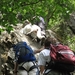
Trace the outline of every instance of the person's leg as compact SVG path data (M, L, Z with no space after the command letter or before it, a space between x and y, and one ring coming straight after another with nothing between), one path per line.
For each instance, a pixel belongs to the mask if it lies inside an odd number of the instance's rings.
M27 71L23 70L19 70L17 74L18 75L28 75Z

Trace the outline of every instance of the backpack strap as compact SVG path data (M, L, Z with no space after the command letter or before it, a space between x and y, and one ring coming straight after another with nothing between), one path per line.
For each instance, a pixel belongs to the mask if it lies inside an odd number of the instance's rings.
M19 65L19 69L27 71L23 66L26 62L23 62L21 65L20 67Z
M33 65L34 64L29 70L30 71L35 68L39 69L38 68L36 64L36 62L32 61Z
M28 71L24 68L25 67L20 66L19 69L22 70Z
M33 69L38 68L36 67L38 66L34 65L28 70L31 71Z
M29 68L28 72L32 70L33 69L37 68L38 70L38 66L37 66L35 61L32 61L33 65L34 64L31 68L30 66L30 70ZM21 66L20 65L19 69L24 70L28 71L27 70L22 66L27 62L23 62Z

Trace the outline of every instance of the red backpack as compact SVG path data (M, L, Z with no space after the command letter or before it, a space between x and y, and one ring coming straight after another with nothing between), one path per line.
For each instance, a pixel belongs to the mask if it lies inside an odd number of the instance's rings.
M52 45L51 43L50 48L51 50L50 55L52 60L56 62L60 62L74 65L75 67L75 57L74 53L68 46L60 44L56 45Z

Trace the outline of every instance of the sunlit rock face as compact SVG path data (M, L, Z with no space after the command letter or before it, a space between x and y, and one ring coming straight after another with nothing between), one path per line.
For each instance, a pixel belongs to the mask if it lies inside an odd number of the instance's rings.
M14 52L12 48L12 45L22 41L28 42L26 43L34 50L36 50L42 47L41 44L40 44L35 41L33 41L31 37L26 35L22 32L23 27L24 28L23 24L19 23L21 24L17 24L17 26L13 26L14 30L10 32L10 33L9 35L7 31L2 32L0 38L0 47L1 59L0 57L1 61L0 66L1 64L0 69L2 69L2 73L4 70L6 66L6 71L7 69L10 74L11 72L11 75L13 74L13 64L14 56L15 58ZM54 33L50 30L47 30L46 33L46 37L50 37L48 36L53 37L54 37ZM39 53L34 55L36 56L36 59L38 59L38 57Z

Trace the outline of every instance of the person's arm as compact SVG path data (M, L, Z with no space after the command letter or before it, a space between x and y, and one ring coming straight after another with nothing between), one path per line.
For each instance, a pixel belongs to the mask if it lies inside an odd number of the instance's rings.
M44 65L40 65L40 74L43 75L44 69L45 71L45 66Z
M43 47L37 50L34 50L34 54L41 52L44 48L44 45Z
M40 71L40 75L43 75L45 68L46 60L43 54L43 52L40 52L39 56L38 57L38 63Z
M14 62L14 74L17 75L17 74L18 70L17 72L18 64L17 62Z

